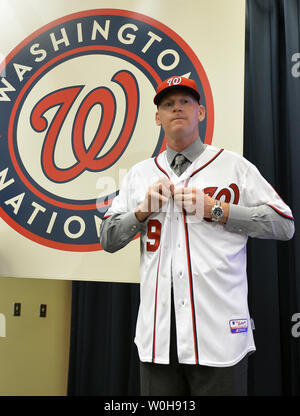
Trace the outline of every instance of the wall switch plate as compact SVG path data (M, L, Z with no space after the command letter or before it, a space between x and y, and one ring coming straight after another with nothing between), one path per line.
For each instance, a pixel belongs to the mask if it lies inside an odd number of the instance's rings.
M14 305L13 316L21 316L21 303L15 302Z
M40 307L40 317L46 317L47 315L47 305L45 304L41 304Z

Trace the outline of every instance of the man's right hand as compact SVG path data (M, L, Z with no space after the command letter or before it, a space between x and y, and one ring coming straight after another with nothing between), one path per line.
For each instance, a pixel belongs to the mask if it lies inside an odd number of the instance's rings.
M160 211L162 208L168 201L170 197L174 192L174 186L168 178L162 177L149 187L146 194L144 201L138 206L135 212L136 218L141 222L145 221L152 213Z

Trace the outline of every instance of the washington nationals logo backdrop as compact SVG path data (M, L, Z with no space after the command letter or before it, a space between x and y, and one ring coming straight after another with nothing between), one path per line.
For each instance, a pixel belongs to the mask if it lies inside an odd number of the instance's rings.
M81 12L66 16L48 24L29 36L10 53L0 67L1 72L0 87L0 215L10 226L24 236L40 244L56 249L75 251L92 251L101 249L99 242L99 230L101 219L117 193L123 176L132 165L143 159L155 156L165 148L164 132L155 125L153 97L158 83L171 76L186 76L195 79L201 95L201 103L206 107L207 117L200 127L200 135L206 143L211 143L214 121L213 101L209 83L201 63L188 45L168 27L156 20L135 12L115 9L100 9Z

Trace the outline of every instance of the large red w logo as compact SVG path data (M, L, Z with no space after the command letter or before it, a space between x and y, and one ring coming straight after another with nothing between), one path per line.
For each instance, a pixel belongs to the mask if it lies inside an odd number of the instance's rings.
M55 148L63 124L73 104L83 87L81 86L67 87L53 92L47 95L36 104L31 113L31 126L38 132L43 132L47 130L42 150L41 160L43 171L50 180L60 183L70 181L86 170L93 171L102 171L117 161L127 146L132 136L136 122L139 104L139 94L137 82L133 74L127 71L119 71L113 76L112 81L118 83L122 88L126 97L126 106L125 119L119 135L109 150L103 155L99 156L108 138L113 125L116 108L115 98L110 90L105 87L99 87L93 90L84 98L79 107L76 115L72 131L72 145L75 157L77 161L74 165L67 168L58 168L55 163ZM95 136L87 149L85 145L84 134L85 124L90 111L96 103L102 106L102 115ZM51 108L58 105L58 109L49 126L44 114Z

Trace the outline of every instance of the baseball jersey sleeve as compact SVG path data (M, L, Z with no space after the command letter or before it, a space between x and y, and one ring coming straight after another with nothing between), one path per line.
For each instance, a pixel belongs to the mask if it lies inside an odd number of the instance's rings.
M126 213L133 210L132 203L130 196L132 195L133 181L133 175L131 169L125 176L122 182L118 195L114 199L111 206L105 214L104 219L108 218L112 215Z
M100 243L104 250L110 252L114 252L126 246L136 235L141 229L143 225L137 219L134 212L136 207L136 203L133 197L133 176L132 171L129 171L127 175L124 177L122 185L118 195L115 197L111 206L106 213L103 219L100 230Z
M273 188L264 178L253 164L247 162L248 166L245 172L244 179L242 186L241 205L230 205L230 212L226 227L229 231L242 232L252 237L267 239L288 240L294 235L294 220L291 210L279 196Z

